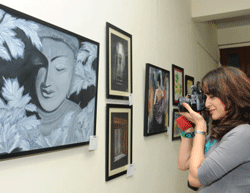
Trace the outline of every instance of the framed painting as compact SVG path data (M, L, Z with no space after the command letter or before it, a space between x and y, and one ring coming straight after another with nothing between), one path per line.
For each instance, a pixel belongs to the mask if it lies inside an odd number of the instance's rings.
M91 135L95 135L96 129L97 91L99 56L99 43L33 17L7 7L1 4L0 6L0 83L0 159L54 150L88 144Z
M146 65L145 88L145 94L144 117L144 136L147 136L164 132L166 132L169 125L169 111L170 89L170 72L166 70L148 63Z
M185 96L190 95L192 94L192 90L191 86L194 85L194 77L188 76L190 75L185 75Z
M107 22L106 25L106 54L107 66L106 71L107 75L106 81L107 87L106 94L107 98L112 99L117 99L128 100L129 96L132 92L132 35L126 32Z
M176 119L181 116L178 109L173 109L173 115L172 130L172 142L173 140L177 140L181 139L181 133L182 131L179 126L176 122Z
M173 64L172 65L172 79L173 87L172 85L173 93L173 105L178 105L178 100L179 98L184 96L184 69L180 67Z
M106 181L108 181L115 178L127 173L127 168L132 162L132 106L125 105L121 105L107 104L106 113L107 116L106 131Z

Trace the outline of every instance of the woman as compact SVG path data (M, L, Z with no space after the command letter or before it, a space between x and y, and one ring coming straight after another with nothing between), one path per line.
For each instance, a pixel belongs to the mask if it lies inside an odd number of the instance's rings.
M186 117L195 124L195 131L192 127L185 131L186 133L195 132L194 138L183 138L181 144L179 152L178 167L181 171L189 169L188 181L191 187L197 187L201 193L209 192L250 192L250 124L250 83L246 75L241 71L232 67L222 67L211 71L205 75L202 80L202 88L207 98L205 104L212 120L212 126L211 131L206 138L207 128L206 123L202 116L198 113L193 111L188 104L183 103L188 112L180 114Z

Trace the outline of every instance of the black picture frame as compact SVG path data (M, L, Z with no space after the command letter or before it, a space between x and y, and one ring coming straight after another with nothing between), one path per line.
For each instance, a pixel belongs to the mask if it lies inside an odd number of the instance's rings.
M106 80L106 98L111 99L115 99L128 100L129 96L132 92L132 35L113 25L107 22L106 23L106 75L107 73Z
M178 109L173 109L172 124L172 141L176 140L180 140L181 138L181 133L182 131L179 126L176 122L176 119L181 116Z
M180 67L173 64L172 65L172 90L173 96L172 94L173 98L173 105L177 106L178 105L178 101L179 97L183 97L184 95L184 69Z
M196 84L194 82L194 77L187 75L185 75L185 95L186 97L189 93L191 95L192 94L192 90L191 86Z
M151 64L147 63L146 66L145 86L144 121L144 136L148 136L161 133L168 131L169 122L170 88L170 73L169 71ZM159 83L159 88L158 86Z
M6 137L0 139L0 159L15 157L68 148L89 144L90 136L96 134L97 91L98 85L99 51L99 43L87 38L31 16L0 4L0 9L2 13L0 16L0 25L6 34L1 40L0 46L2 50L0 56L0 102L0 135Z
M133 110L132 106L127 105L107 104L106 109L106 117L107 115L106 124L106 171L105 180L108 181L118 177L127 173L127 169L130 164L132 164L132 126Z

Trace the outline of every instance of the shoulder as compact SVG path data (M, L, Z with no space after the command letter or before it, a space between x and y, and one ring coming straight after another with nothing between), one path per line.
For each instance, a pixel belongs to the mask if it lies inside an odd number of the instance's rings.
M250 137L250 125L248 124L241 124L243 125L238 125L238 126L234 128L230 131L224 136L223 137L222 139L231 138L231 137L235 137L243 140L246 139L250 141L249 139Z
M248 124L241 124L243 125L239 125L231 130L229 133L231 132L234 133L239 133L250 134L250 125Z

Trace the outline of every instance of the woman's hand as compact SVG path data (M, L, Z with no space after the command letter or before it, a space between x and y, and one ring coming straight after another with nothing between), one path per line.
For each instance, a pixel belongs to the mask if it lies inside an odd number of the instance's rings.
M206 124L206 123L203 117L198 113L192 110L192 109L187 103L183 103L183 106L189 111L187 112L180 112L180 114L184 116L189 120L195 124L195 125Z

